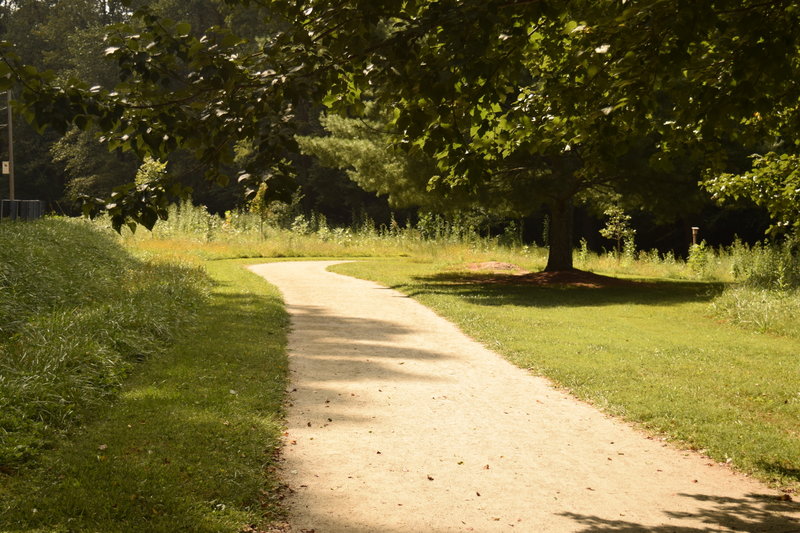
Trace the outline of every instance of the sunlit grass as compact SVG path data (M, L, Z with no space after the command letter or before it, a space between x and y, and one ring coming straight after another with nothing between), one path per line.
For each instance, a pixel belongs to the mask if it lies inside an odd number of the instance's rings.
M20 463L33 459L61 433L89 417L92 409L109 401L138 362L159 354L190 320L204 297L206 281L200 270L153 260L142 261L128 254L111 235L81 221L49 219L30 223L5 223L0 226L0 471L14 470Z
M708 305L722 286L705 283L651 279L646 285L600 289L532 286L520 283L479 283L474 274L453 268L453 262L417 262L405 260L378 260L336 265L334 271L381 282L411 295L459 325L468 334L510 359L515 364L552 379L555 383L611 413L635 422L648 430L707 453L717 461L731 462L738 468L786 487L800 487L800 395L798 388L800 340L749 332L712 318Z
M228 532L261 527L281 517L276 476L270 473L282 426L282 405L286 376L285 342L286 316L277 292L256 276L246 271L240 262L223 261L208 264L208 272L215 284L209 303L200 309L197 321L184 332L175 345L159 357L140 363L114 403L96 410L84 429L59 442L56 449L42 456L39 463L0 480L0 531L172 532L177 531Z
M60 240L47 233L20 256L62 265L55 273L32 269L51 281L41 284L35 276L15 286L38 288L13 300L31 311L31 320L4 323L16 333L27 331L45 346L70 324L70 311L48 309L55 302L96 302L111 294L113 304L96 307L82 327L89 336L87 343L66 343L74 355L101 338L132 357L107 384L113 390L79 412L85 427L48 440L57 446L12 475L0 475L0 530L48 531L235 531L252 524L261 527L282 514L272 462L279 435L285 380L285 314L277 294L262 280L239 268L246 262L300 258L361 258L365 260L335 268L402 289L461 325L465 331L519 365L549 377L564 388L610 412L784 486L800 486L799 445L800 396L796 393L798 340L748 332L715 318L711 304L747 258L747 250L707 251L689 261L653 252L621 257L576 249L576 268L648 282L642 286L595 289L536 287L512 283L483 283L468 266L491 261L512 264L525 271L540 271L546 263L546 250L445 228L433 239L425 239L417 228L320 228L297 230L230 226L197 210L159 230L115 237L106 232L99 243L85 242L86 260L75 267L48 256L53 247L41 243ZM192 306L180 290L197 282L199 266L215 281L213 293L191 326L184 319L177 345L163 352L169 338L140 304L149 300ZM123 275L119 265L133 259L114 243L117 238L138 260L138 267ZM46 438L31 427L21 446L35 449ZM140 302L118 297L120 287L128 291L149 286ZM27 359L46 366L59 359L35 349ZM143 341L129 335L133 324L158 335ZM180 274L164 286L160 268ZM0 264L0 283L15 272ZM34 316L40 302L46 302L41 319ZM85 257L61 253L67 263ZM97 275L101 268L111 269L111 279ZM85 226L70 237L82 242ZM749 311L749 316L763 312L763 306ZM4 307L5 316L21 315ZM97 369L110 359L100 357Z

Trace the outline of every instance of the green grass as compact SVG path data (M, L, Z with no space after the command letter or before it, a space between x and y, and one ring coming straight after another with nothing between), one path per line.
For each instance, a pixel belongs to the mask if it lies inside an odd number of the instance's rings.
M190 320L204 298L207 282L199 269L135 258L122 248L115 237L86 223L61 219L48 219L30 223L0 223L0 471L9 471L37 456L43 448L50 446L60 433L81 422L95 408L111 399L138 362L158 354Z
M282 426L282 403L286 381L286 314L275 290L241 266L264 259L225 260L246 257L385 257L336 267L340 271L372 279L407 292L454 321L475 338L604 409L787 488L800 486L800 395L797 389L799 339L746 331L719 320L721 282L732 280L732 266L747 260L746 250L725 254L708 251L700 267L654 253L618 258L579 251L576 266L602 273L651 280L646 286L603 289L547 288L490 282L463 269L464 264L493 260L514 263L529 271L543 268L546 251L536 247L500 246L498 241L454 231L426 241L414 227L391 231L367 227L345 230L318 227L311 232L269 228L263 233L244 218L229 226L195 208L158 231L120 238L81 222L57 220L0 226L0 387L0 531L236 531L258 529L283 518L274 464ZM765 308L746 294L729 306L746 318L762 314ZM766 332L796 309L796 295L786 293L784 307L767 319Z
M720 285L674 280L652 281L639 287L619 287L600 289L539 287L515 283L482 283L480 277L456 268L458 263L400 260L375 260L334 266L334 271L374 280L407 293L458 324L468 334L502 354L516 364L553 380L556 384L599 407L692 448L703 450L717 461L729 461L738 468L784 487L800 487L800 391L798 387L800 340L742 330L711 317L709 303L721 289Z
M239 531L250 525L260 526L281 518L276 477L271 473L282 427L282 403L286 379L285 334L287 319L277 292L258 277L244 270L240 261L208 262L207 270L214 283L210 300L200 309L197 319L167 352L140 363L113 404L96 408L90 421L67 439L60 439L56 448L14 475L0 477L0 531L48 532L73 531L110 532Z

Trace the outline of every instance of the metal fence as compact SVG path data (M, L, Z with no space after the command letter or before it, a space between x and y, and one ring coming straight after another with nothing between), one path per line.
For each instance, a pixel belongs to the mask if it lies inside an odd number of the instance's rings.
M45 205L43 201L37 200L11 200L3 199L0 203L0 220L7 218L13 220L32 220L40 218L44 215Z

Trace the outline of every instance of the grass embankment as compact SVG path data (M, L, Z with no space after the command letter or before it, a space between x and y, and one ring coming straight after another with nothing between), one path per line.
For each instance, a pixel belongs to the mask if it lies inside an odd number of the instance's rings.
M159 348L142 357L142 344L131 341L134 364L121 356L123 363L105 392L83 405L66 435L51 434L46 442L52 449L39 451L34 460L10 463L13 468L0 476L0 531L239 531L280 518L275 477L269 474L281 433L281 405L286 377L285 342L286 317L278 294L259 278L243 269L240 262L224 261L206 265L213 285L209 299L195 301L194 318L177 321L171 347L162 349L167 339L158 339ZM46 221L30 226L17 225L15 231L31 231L35 236L35 254L46 254L49 247L67 246L55 255L76 254L83 245L91 248L82 270L66 281L62 262L49 274L52 286L75 285L72 290L83 295L88 281L102 287L107 281L116 297L100 305L96 292L85 304L87 311L99 305L103 312L90 329L91 338L132 338L129 327L108 330L106 320L126 301L120 288L127 264L138 288L149 291L145 299L132 304L142 318L152 319L156 303L182 297L165 282L164 271L178 270L193 279L201 277L196 270L141 262L129 257L110 237L64 221ZM110 251L118 278L98 280L98 273L87 277L87 269ZM3 365L3 384L7 384L9 374L20 374L17 361ZM168 321L185 305L174 304L158 319ZM92 359L92 353L75 347L75 365L82 368L79 355ZM48 369L49 352L33 351ZM13 433L5 429L4 438L25 435L18 426ZM197 283L177 283L182 291L191 292ZM30 328L45 339L51 337L43 327ZM29 415L34 427L42 419ZM40 441L40 435L34 431L31 438ZM56 238L42 238L54 231ZM145 331L155 325L146 321ZM22 408L30 402L16 401ZM41 308L38 315L51 313Z
M36 455L38 450L49 445L60 431L80 422L92 408L105 402L114 394L136 363L161 351L190 320L203 299L208 285L198 269L134 259L122 248L113 237L79 221L51 219L30 223L0 223L0 468L6 471Z
M383 261L375 260L334 266L337 272L374 280L409 294L456 323L468 334L509 358L513 363L550 378L558 385L613 414L638 423L653 432L703 451L718 461L728 461L744 471L786 487L800 487L800 360L800 339L768 335L744 330L721 322L710 316L709 302L721 287L697 282L653 281L639 286L598 288L554 288L514 282L512 277L504 283L483 283L481 276L459 269L457 264L397 260Z

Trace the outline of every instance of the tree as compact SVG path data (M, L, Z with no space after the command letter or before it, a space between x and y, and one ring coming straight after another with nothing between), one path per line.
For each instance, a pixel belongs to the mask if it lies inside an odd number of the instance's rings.
M370 113L372 118L348 118L335 114L319 117L324 134L296 136L301 152L316 157L322 165L346 171L348 177L362 189L387 198L390 205L395 208L418 207L439 212L452 211L474 206L476 199L464 195L458 196L451 190L444 188L433 190L428 188L431 179L436 173L436 162L418 148L413 146L406 150L399 148L398 141L402 138L396 133L391 132L388 122L380 113Z
M142 156L163 154L180 147L189 148L208 169L209 178L225 180L220 168L232 162L235 141L250 138L258 152L243 179L287 172L286 153L295 149L291 128L294 111L301 102L324 101L332 110L355 118L364 110L365 94L383 108L395 108L390 124L400 135L399 147L424 151L438 166L427 186L472 195L490 185L497 195L533 207L545 202L551 213L549 270L572 268L571 215L575 198L592 199L592 191L607 189L646 199L653 189L665 195L698 179L683 169L725 169L725 141L745 143L766 138L796 139L797 89L798 14L794 2L753 0L661 1L573 0L562 2L519 0L359 0L339 1L307 0L303 2L270 2L260 13L271 22L269 36L258 43L241 39L229 28L215 28L201 37L189 24L161 18L151 9L143 8L107 42L107 55L118 64L124 83L115 91L93 90L76 82L56 84L47 75L23 67L6 47L1 75L24 82L22 108L37 125L100 127L112 145L130 149ZM110 203L95 201L94 206L110 208L117 226L130 218L147 226L163 213L158 209L168 189L152 188Z
M616 241L616 251L618 258L622 253L622 249L623 241L628 241L633 239L636 232L630 225L631 217L627 214L617 205L611 205L604 211L604 215L608 217L605 227L600 230L600 234L605 238Z
M743 199L753 201L756 205L766 208L774 223L766 231L775 237L787 232L800 232L800 156L785 154L779 155L774 152L770 152L762 156L758 155L753 156L753 166L751 171L739 174L724 173L706 180L703 185L712 195L717 200L724 203Z

